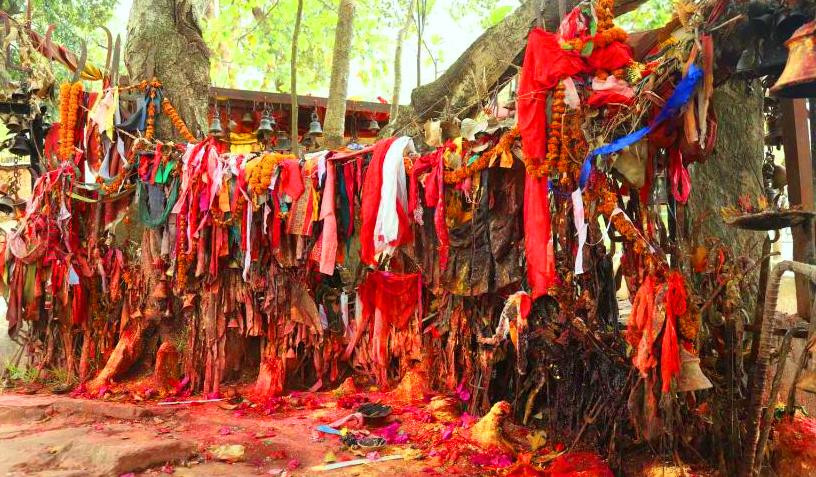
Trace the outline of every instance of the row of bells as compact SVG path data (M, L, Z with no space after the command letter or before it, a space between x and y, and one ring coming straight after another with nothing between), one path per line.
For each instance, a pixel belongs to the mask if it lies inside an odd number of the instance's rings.
M742 52L736 67L736 72L745 77L780 76L770 91L775 96L789 98L805 98L816 97L816 21L810 19L804 12L797 10L785 10L765 4L754 3L748 6L748 19L741 32L743 39L751 42L750 46Z
M275 118L267 112L264 112L259 122L259 126L256 132L259 140L266 138L274 132L277 125ZM309 129L307 135L314 137L321 137L323 134L322 126L316 112L312 112ZM222 127L220 118L217 115L213 117L208 129L209 134L216 137L220 137L224 135L224 130ZM245 112L240 121L246 125L250 125L254 123L254 118L250 112ZM373 119L368 124L367 129L377 132L380 128L379 123ZM230 119L230 131L238 126Z

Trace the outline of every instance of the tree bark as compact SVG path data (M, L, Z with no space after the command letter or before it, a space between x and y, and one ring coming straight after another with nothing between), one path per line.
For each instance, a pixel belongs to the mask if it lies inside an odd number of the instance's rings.
M296 78L297 70L298 39L300 31L303 7L303 0L298 0L298 5L292 43L291 62L291 135L292 151L295 155L299 155L298 117L297 84Z
M325 146L331 149L335 149L343 145L349 72L351 45L353 34L353 24L355 12L355 0L340 0L333 53L328 103L324 123L324 134L326 141Z
M125 60L132 83L155 77L162 82L164 94L174 105L192 133L200 138L207 129L207 114L210 74L209 49L205 46L191 0L134 0L132 6L128 23L128 33L125 49ZM159 115L156 125L156 136L162 138L181 138L165 115Z
M694 164L690 169L692 190L688 204L691 220L707 215L706 219L700 221L702 229L690 231L700 237L718 237L737 255L744 255L755 259L759 258L763 236L760 232L745 231L725 224L719 215L720 208L726 205L735 205L742 194L754 199L763 194L762 171L764 141L763 94L762 87L758 82L730 81L715 90L712 100L718 123L717 137L713 154L703 163Z
M396 43L394 62L394 83L392 97L392 101L389 118L391 122L395 121L398 115L399 111L400 92L402 83L402 66L401 62L404 40L413 18L412 13L412 7L413 3L409 1L406 6L406 18L404 24L399 30Z
M494 88L516 74L522 58L529 30L537 20L539 0L528 0L496 25L488 29L436 80L413 90L411 97L412 114L405 114L387 128L383 128L382 135L392 134L396 131L413 135L419 132L420 124L426 120L438 116L449 106L449 110L458 117L465 117L478 108L480 100L487 97ZM559 8L557 2L547 2L543 14L544 23L552 30L559 23ZM615 3L615 14L620 15L636 8L646 0L620 0ZM568 0L566 4L568 11L579 2Z

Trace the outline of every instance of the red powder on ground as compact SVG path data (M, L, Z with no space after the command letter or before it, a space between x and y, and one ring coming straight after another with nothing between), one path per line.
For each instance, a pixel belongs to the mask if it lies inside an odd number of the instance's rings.
M799 417L787 418L783 420L776 425L776 439L778 443L778 447L783 449L788 453L798 454L805 453L811 453L816 455L816 419Z
M547 475L551 477L613 477L613 473L601 457L594 453L588 452L574 452L561 455L555 459L547 470Z

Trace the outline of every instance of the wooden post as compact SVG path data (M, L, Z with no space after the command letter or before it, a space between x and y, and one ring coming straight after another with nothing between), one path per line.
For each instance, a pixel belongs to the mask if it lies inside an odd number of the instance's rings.
M811 159L810 134L808 127L808 113L805 99L780 99L782 115L783 133L783 143L787 176L790 207L799 206L804 210L814 210L813 164ZM816 239L814 235L814 223L808 220L805 224L791 228L793 239L793 260L810 264L816 263ZM810 320L810 306L813 294L812 285L807 277L795 277L797 305L797 313L804 320Z

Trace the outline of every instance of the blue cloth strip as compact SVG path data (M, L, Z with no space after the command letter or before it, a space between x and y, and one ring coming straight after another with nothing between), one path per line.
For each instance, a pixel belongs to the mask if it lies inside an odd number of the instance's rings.
M626 147L638 142L651 132L661 123L679 113L680 109L688 103L693 95L697 85L703 76L703 69L692 63L687 74L680 82L669 99L651 124L632 133L617 139L611 143L598 147L589 153L582 166L579 182L582 189L585 187L590 175L592 167L592 159L597 156L609 154L620 151Z

